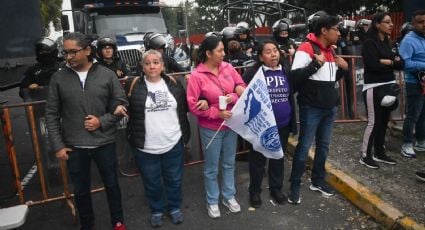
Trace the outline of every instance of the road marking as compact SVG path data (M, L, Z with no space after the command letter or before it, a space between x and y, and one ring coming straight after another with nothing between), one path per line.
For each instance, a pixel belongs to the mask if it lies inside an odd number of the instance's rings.
M36 169L38 169L36 164L34 164L29 170L21 182L21 187L23 191L25 187L30 181L37 172L38 170Z

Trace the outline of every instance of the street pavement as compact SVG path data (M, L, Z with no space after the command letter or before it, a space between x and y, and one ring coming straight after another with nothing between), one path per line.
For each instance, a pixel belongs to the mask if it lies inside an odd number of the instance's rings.
M210 219L207 214L203 185L202 164L186 167L184 176L182 209L186 220L180 225L174 226L166 216L162 229L300 229L374 229L382 227L350 203L340 194L330 198L324 198L319 194L308 189L309 184L308 179L309 171L305 175L301 193L302 201L301 205L291 205L287 203L280 205L271 202L267 189L267 178L264 179L262 196L263 204L261 208L255 210L249 209L248 192L249 179L247 162L238 161L236 174L237 192L236 198L240 202L242 209L241 213L235 214L229 212L224 206L220 205L222 217L218 219ZM147 201L144 197L142 182L139 176L133 177L120 176L120 181L122 192L125 221L128 229L141 229L150 228L149 219L150 214ZM26 222L20 229L78 229L78 223L75 223L69 210L64 201L55 201L50 203L31 206ZM18 161L21 168L21 178L23 178L34 163L34 159L31 146L25 113L24 109L11 109L11 115L13 122L15 142L18 155ZM106 201L105 192L93 193L93 201L96 214L96 224L95 229L110 229L108 209ZM11 193L11 175L3 140L1 140L0 159L0 179L0 193ZM35 175L25 188L25 200L37 200L41 198L38 182L38 175ZM12 103L22 102L17 95L17 89L1 92ZM288 181L290 165L288 159L285 164L285 180L283 193L287 194L289 185ZM7 207L18 202L16 196L11 199L0 198L0 207ZM61 187L55 183L51 183L49 193L53 196L61 194ZM101 186L95 167L93 167L93 187Z
M280 205L271 203L265 179L262 193L263 205L259 209L249 210L248 193L249 176L247 162L237 162L236 184L238 192L236 196L243 210L238 214L230 213L224 206L220 205L222 217L218 219L211 219L207 214L203 184L202 165L189 166L185 168L183 191L183 200L182 209L184 213L185 220L181 225L175 226L167 216L161 229L276 229L376 229L380 226L371 219L349 203L344 197L339 194L331 198L324 198L319 194L308 189L308 178L304 177L301 194L303 202L299 205L292 205L287 203ZM149 219L150 215L147 201L144 196L142 181L139 176L134 177L121 177L120 181L122 192L125 221L128 229L150 229ZM36 229L59 229L68 230L79 229L73 223L70 212L63 201L31 207L26 223L21 229L25 230ZM96 217L95 229L110 229L108 210L104 191L93 195L93 200ZM289 165L287 161L285 177L289 176ZM285 193L287 192L289 183L285 181Z

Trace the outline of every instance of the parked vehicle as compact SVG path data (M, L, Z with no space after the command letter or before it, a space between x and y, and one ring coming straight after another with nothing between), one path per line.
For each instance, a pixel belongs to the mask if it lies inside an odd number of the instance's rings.
M35 41L41 37L43 32L43 28L41 20L39 2L37 1L15 0L13 1L2 1L2 6L0 9L0 35L1 33L0 39L0 91L10 89L18 86L22 79L24 71L31 65L35 63L35 52L34 47Z
M143 37L148 32L152 32L164 34L169 42L167 52L179 62L183 67L188 68L190 63L188 55L181 55L183 51L179 46L175 46L173 37L168 32L167 26L161 11L162 6L160 5L159 0L135 1L107 0L98 0L93 2L77 0L63 0L63 15L61 20L64 33L77 31L88 35L93 39L103 36L112 36L116 39L118 48L118 56L129 65L133 72L136 72L138 62L145 49L143 45Z
M284 19L290 21L290 27L292 31L290 36L297 41L301 41L307 33L307 16L304 8L286 3L282 1L258 0L244 1L246 0L236 0L222 6L221 9L222 21L227 22L227 26L235 25L239 22L244 21L253 27L252 36L258 41L272 38L271 29L273 23L280 19ZM267 33L263 32L267 31Z

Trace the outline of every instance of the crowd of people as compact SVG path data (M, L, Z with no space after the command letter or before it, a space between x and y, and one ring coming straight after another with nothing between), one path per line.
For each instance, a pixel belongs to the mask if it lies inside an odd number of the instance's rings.
M238 135L222 123L232 117L232 108L257 72L261 71L266 81L281 145L285 151L290 133L297 134L299 130L298 143L293 156L288 197L282 192L284 177L284 159L269 159L251 147L248 156L250 181L249 186L250 206L257 208L261 207L262 179L267 171L270 197L279 204L286 202L296 205L301 203L300 187L309 150L314 141L316 148L309 190L320 192L323 197L332 197L336 192L325 182L326 172L325 167L339 100L335 87L340 78L348 78L349 64L334 51L337 44L343 50L347 34L338 17L319 12L309 18L309 33L298 47L290 37L292 24L286 19L277 20L272 27L273 39L259 43L251 36L249 24L242 22L235 27L225 27L222 32L208 32L197 50L195 68L187 79L187 88L178 80L166 73L185 71L165 52L166 40L162 34L146 33L144 40L146 50L141 57L137 77L130 77L132 70L118 57L116 41L111 37L101 37L93 44L84 34L72 33L65 35L62 54L65 62L59 63L57 43L45 38L36 42L36 51L38 64L28 70L21 85L20 95L25 98L24 92L47 86L46 120L51 149L58 159L66 161L70 177L74 187L75 200L80 219L81 229L93 229L94 215L90 193L90 161L95 162L105 186L112 227L116 230L125 230L120 189L117 176L116 125L123 117L128 118L128 140L142 178L144 189L151 211L150 223L154 228L163 225L163 216L168 213L174 225L184 222L182 208L182 184L184 157L184 146L190 140L190 128L187 113L191 113L197 118L203 155L205 160L203 172L207 213L212 219L221 217L219 201L233 213L241 212L241 208L236 198L235 175L235 158ZM400 88L395 79L394 70L404 70L407 108L403 129L402 155L411 158L425 149L425 9L413 13L411 29L400 42L400 51L395 53L389 36L394 26L388 13L377 13L371 20L362 22L360 26L364 31L359 38L363 44L364 77L363 94L368 120L364 133L360 159L361 164L377 170L380 162L393 165L397 162L387 154L385 147L385 135L391 112L397 107ZM249 62L253 63L243 73L233 67L245 65ZM415 176L425 182L425 172L419 170ZM226 101L226 107L220 107L221 97ZM125 88L121 86L119 79L126 80ZM299 129L296 124L297 118L296 111L299 112ZM297 94L298 110L294 102ZM222 177L219 186L218 172Z

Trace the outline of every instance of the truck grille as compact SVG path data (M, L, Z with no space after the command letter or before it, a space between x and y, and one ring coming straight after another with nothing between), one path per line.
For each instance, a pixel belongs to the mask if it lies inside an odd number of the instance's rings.
M118 51L118 55L122 61L129 65L133 72L136 68L137 69L139 59L141 58L142 54L139 50L135 49L130 49L128 50L120 50Z

